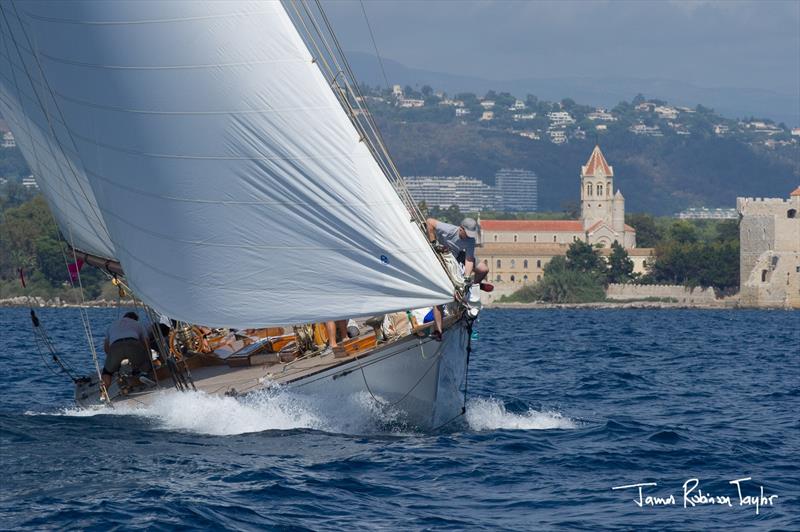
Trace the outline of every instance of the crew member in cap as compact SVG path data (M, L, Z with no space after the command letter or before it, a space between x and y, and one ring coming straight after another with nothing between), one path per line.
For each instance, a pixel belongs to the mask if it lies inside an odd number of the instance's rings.
M448 248L463 268L464 277L474 276L472 283L478 284L485 278L489 271L487 265L480 263L476 263L475 252L476 244L479 238L480 229L478 223L472 218L464 218L459 226L452 225L429 217L426 221L428 237L431 243L437 243ZM442 313L440 307L434 307L434 318L437 329L437 336L441 339L442 325Z

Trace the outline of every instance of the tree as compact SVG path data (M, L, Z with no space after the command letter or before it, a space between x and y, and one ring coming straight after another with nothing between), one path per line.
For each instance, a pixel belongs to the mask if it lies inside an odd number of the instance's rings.
M654 217L652 215L644 213L633 213L625 215L625 221L636 230L636 240L637 246L646 248L651 247L655 247L662 238L661 232L657 228Z
M679 243L693 243L698 241L698 232L696 226L687 220L679 220L672 224L668 231L668 237L673 240Z
M577 240L570 245L566 254L566 260L569 270L587 273L605 274L606 270L605 263L595 248L589 244L581 240Z
M628 282L632 277L634 266L626 250L617 241L613 241L611 248L611 253L608 259L608 281L614 283L621 283Z

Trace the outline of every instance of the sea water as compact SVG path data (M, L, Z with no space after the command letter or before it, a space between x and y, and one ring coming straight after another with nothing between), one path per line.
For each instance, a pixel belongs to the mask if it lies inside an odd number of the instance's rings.
M577 529L800 529L800 316L797 312L665 310L484 310L475 329L465 416L441 430L427 433L402 424L402 414L381 408L368 394L357 394L331 403L277 389L240 399L192 393L165 393L155 405L147 408L77 409L71 401L72 385L37 353L26 309L0 309L4 346L0 362L0 529L221 528L522 530ZM65 360L85 374L93 370L77 309L40 309L39 315ZM119 311L96 308L88 312L97 338Z

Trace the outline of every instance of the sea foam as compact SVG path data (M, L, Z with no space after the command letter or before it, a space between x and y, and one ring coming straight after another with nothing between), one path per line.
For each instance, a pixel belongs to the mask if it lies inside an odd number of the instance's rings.
M509 412L503 402L495 398L475 398L467 402L466 420L471 430L478 431L505 430L534 430L557 429L572 429L578 427L574 421L556 412L543 412L530 409L523 413Z

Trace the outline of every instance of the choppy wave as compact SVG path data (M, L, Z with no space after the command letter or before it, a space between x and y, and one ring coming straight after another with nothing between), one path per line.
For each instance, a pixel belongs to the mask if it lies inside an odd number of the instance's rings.
M503 429L508 430L572 429L578 427L574 421L556 412L543 412L530 409L523 413L509 412L503 402L494 398L477 398L467 402L466 421L471 429L477 431L487 431Z

